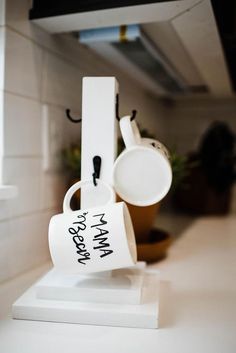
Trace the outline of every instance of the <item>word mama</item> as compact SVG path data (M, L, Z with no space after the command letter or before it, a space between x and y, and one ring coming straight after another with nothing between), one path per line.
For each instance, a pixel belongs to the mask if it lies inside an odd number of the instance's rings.
M107 221L104 220L105 214L106 213L104 213L95 215L92 216L98 220L98 223L91 226L91 228L95 228L96 230L96 235L94 235L93 240L93 241L98 243L98 245L94 246L93 249L95 250L99 250L100 252L100 257L102 258L109 255L113 253L113 250L110 249L110 244L106 241L109 239L105 236L110 233L109 232L107 229L104 229L107 224Z

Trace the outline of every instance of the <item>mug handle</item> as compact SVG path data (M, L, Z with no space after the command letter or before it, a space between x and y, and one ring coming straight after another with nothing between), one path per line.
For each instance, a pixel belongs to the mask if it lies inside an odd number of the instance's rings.
M64 198L63 205L63 211L64 213L68 212L72 212L72 210L70 206L71 199L74 193L78 190L83 186L85 186L89 185L93 186L93 181L91 180L86 180L84 181L79 181L72 185L67 191ZM115 201L116 197L115 193L113 189L108 183L103 181L99 179L95 180L97 181L98 185L101 184L107 187L107 188L110 192L110 198L106 204L107 205L113 204Z
M124 141L126 149L127 148L131 148L129 147L135 146L141 143L141 138L139 130L135 120L132 120L131 122L131 117L129 116L125 116L120 119L120 128L122 137Z

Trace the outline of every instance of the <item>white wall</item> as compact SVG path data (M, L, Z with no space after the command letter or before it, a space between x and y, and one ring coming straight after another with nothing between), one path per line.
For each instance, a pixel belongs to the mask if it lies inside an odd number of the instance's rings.
M155 100L148 96L136 83L113 67L94 55L90 50L78 45L77 40L66 35L60 36L51 36L35 26L28 21L28 12L31 1L23 0L6 0L6 14L1 10L0 21L0 34L5 40L5 48L4 41L0 41L0 55L5 52L5 66L0 73L0 78L4 73L4 81L0 91L1 107L3 112L2 121L4 129L3 174L3 183L17 185L19 192L18 197L12 200L0 201L0 282L32 267L36 266L49 258L47 239L47 228L50 217L61 209L61 202L64 190L64 181L60 174L54 173L44 173L42 166L42 104L47 104L49 108L49 118L56 121L62 134L60 142L61 147L73 140L79 140L80 127L72 125L66 121L64 112L66 108L71 108L74 114L80 114L81 108L81 81L83 76L91 76L95 75L104 76L116 76L120 84L120 93L121 113L128 113L133 109L138 109L138 121L144 126L148 126L152 130L158 132L160 137L164 135L164 127L160 112ZM4 1L0 0L0 9L4 9Z
M198 147L202 135L213 121L223 121L227 123L232 130L236 133L236 100L234 95L230 98L225 98L221 97L215 98L211 97L201 98L187 98L177 99L174 105L163 108L162 112L165 123L166 133L164 139L170 148L176 149L177 152L181 154L186 154L194 150ZM232 212L236 214L236 184L234 190L234 195L232 201Z
M177 151L184 154L189 152L196 148L197 148L199 142L202 135L213 121L223 121L229 124L232 130L236 133L236 101L235 97L229 98L200 98L194 97L196 98L187 98L177 99L173 106L163 108L162 112L165 119L165 124L168 142L169 146L176 147Z

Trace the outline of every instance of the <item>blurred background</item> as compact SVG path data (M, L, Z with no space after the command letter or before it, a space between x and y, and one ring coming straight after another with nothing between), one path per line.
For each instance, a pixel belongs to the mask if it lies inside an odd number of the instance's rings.
M119 102L120 115L129 113L133 109L137 110L137 120L143 136L150 136L164 143L170 151L174 180L171 191L161 203L152 208L131 208L141 259L155 261L163 258L172 242L199 216L222 217L233 217L236 212L235 164L236 102L234 90L235 86L235 5L232 0L223 5L221 1L207 0L161 1L113 1L109 2L95 1L34 1L0 0L0 271L0 282L47 261L49 257L47 238L48 223L52 215L61 211L62 200L66 188L80 177L80 124L74 124L65 117L67 108L73 117L81 118L82 77L87 76L115 76L119 82L120 89ZM145 212L145 224L140 224L140 212ZM79 203L79 196L74 201L76 208ZM9 260L14 251L14 262ZM119 140L119 153L122 149L122 144Z

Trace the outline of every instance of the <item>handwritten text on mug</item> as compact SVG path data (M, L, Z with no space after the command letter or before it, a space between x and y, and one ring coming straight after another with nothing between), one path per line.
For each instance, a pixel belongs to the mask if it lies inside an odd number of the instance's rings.
M106 229L107 222L105 219L105 213L97 214L91 216L94 218L94 224L90 226L93 236L93 240L95 243L93 249L99 251L100 258L102 258L113 253L113 250L110 249L110 245L107 240L109 239L105 236L110 232ZM76 253L79 255L78 262L86 266L86 261L91 259L91 251L89 252L86 247L85 242L83 235L83 231L87 228L86 221L89 212L86 212L81 215L81 214L77 216L77 220L73 222L73 226L68 229L68 232L73 236L72 239L77 249ZM93 232L95 229L97 233L93 234Z

